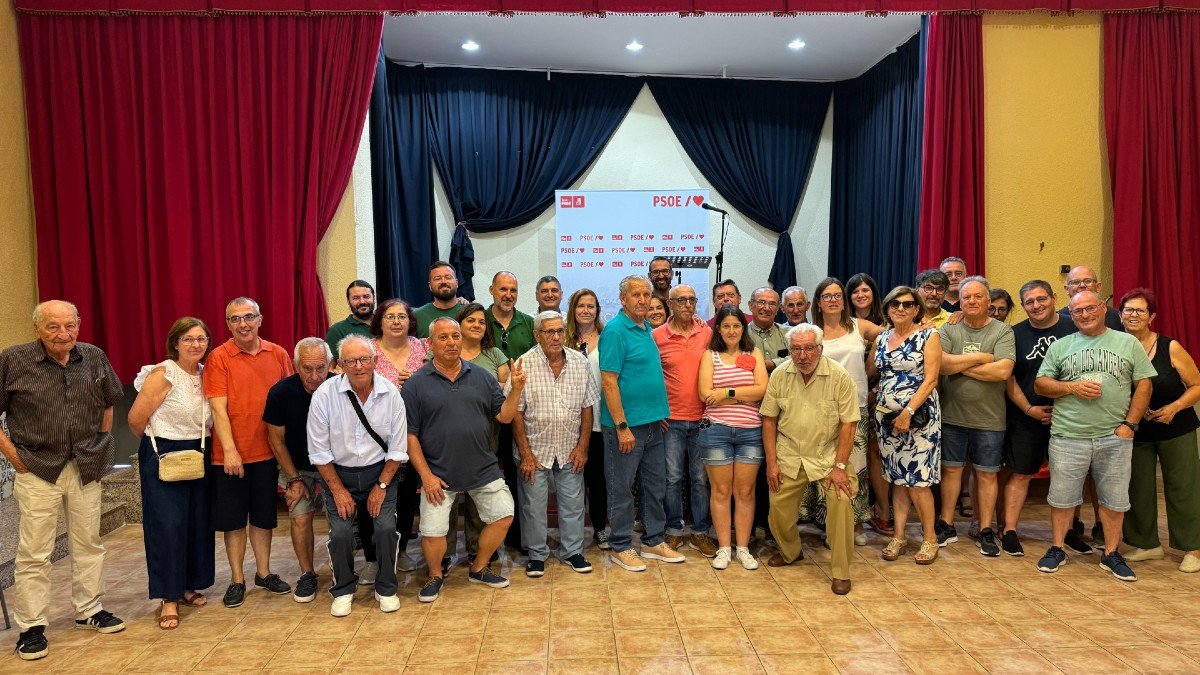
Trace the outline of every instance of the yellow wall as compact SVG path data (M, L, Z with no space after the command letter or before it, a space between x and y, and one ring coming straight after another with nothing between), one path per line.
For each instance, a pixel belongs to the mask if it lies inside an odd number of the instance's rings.
M1092 265L1106 283L1112 279L1112 217L1103 122L1102 25L1099 15L1083 14L1071 17L1052 17L1047 14L986 15L984 19L986 264L988 280L1015 295L1023 282L1040 277L1055 285L1061 307L1066 301L1059 265Z
M331 323L345 318L348 313L345 291L346 286L352 281L358 278L356 254L355 205L353 194L354 182L352 177L344 196L328 231L318 247L317 269L324 292L327 310L330 316Z
M33 338L31 315L37 296L32 197L30 184L24 102L17 39L16 17L11 2L0 2L0 206L0 268L4 275L4 292L0 293L0 349L15 343L28 341Z

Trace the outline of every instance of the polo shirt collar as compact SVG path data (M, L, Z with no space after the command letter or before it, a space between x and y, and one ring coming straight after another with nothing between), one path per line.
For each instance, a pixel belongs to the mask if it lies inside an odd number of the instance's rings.
M352 313L345 319L349 323L356 324L364 326L370 326L370 322L368 321L365 322L360 320Z
M220 348L225 350L229 356L235 356L239 354L251 355L241 349L231 337ZM274 345L259 336L260 346L259 353L273 351Z
M461 370L458 377L455 381L462 378L467 373L475 368L471 362L460 357ZM438 370L436 363L431 359L429 363L429 371L428 375L440 377L448 382L450 381L445 374Z
M645 319L640 325L632 320L632 318L628 316L623 307L613 319L623 324L627 329L647 331Z
M708 325L698 317L693 316L691 324L691 332L686 334L677 332L674 328L669 319L666 324L668 326L667 331L669 336L690 337Z

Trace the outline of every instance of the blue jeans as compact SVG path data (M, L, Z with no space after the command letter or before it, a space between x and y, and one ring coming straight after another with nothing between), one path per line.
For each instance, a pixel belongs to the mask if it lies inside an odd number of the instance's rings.
M522 542L531 560L547 561L550 552L547 542L547 510L550 485L552 479L557 497L557 511L560 536L559 558L565 560L575 555L583 553L584 537L584 473L574 473L569 462L564 466L556 461L552 468L536 470L532 484L521 476L518 483L518 498L522 521Z
M638 484L644 533L641 539L644 546L656 546L664 540L665 518L664 502L666 489L665 447L660 422L656 422L629 428L634 437L634 448L628 453L620 452L616 428L607 426L602 427L604 436L605 472L609 503L608 516L611 529L610 541L614 552L632 549L634 506L632 490L636 479Z
M664 437L666 469L666 496L665 501L666 535L680 536L684 534L682 499L682 485L686 465L691 484L690 503L693 520L692 533L708 534L711 528L709 499L710 493L706 471L701 459L702 453L699 442L699 421L668 420L669 425Z

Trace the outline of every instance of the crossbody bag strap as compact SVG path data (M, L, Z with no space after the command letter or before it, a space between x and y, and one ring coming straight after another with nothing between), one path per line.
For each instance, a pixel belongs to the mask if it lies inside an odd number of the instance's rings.
M357 415L361 423L370 436L378 443L385 453L388 452L388 445L376 431L372 427L368 421L355 393L351 390L346 390L346 394L350 400Z

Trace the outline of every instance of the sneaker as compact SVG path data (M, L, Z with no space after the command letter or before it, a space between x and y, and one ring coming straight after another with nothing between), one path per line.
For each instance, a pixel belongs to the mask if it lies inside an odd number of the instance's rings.
M285 594L291 592L291 586L286 583L276 574L269 574L266 578L260 577L256 573L254 582L256 586L263 588L274 594Z
M1164 558L1165 554L1161 545L1151 549L1146 549L1136 548L1126 554L1123 558L1128 562L1138 562L1150 560L1160 560Z
M756 570L759 566L759 562L751 553L748 548L738 547L736 551L736 557L745 570Z
M972 520L969 526L968 533L968 537L974 540L978 540L981 530L980 524L978 520Z
M418 597L419 601L426 603L430 603L434 601L439 597L441 589L444 583L444 577L429 577L419 592Z
M569 565L576 573L590 573L593 569L591 563L581 554L576 554L562 561Z
M714 569L721 570L727 569L732 560L732 553L730 547L722 547L717 550L715 555L711 561L711 565Z
M654 559L669 563L681 563L686 560L685 556L669 545L664 541L658 545L649 547L643 545L641 553L642 557L647 558Z
M935 524L935 531L939 547L944 547L958 541L957 531L954 526L939 518Z
M1189 553L1184 555L1178 568L1180 572L1192 574L1191 573L1200 572L1200 558Z
M868 535L864 532L860 532L854 534L854 545L859 547L868 545Z
M529 560L525 567L525 572L528 577L542 577L545 573L545 562L540 560Z
M685 539L683 535L666 535L664 539L667 544L672 548L678 550L682 547L685 542Z
M48 642L44 635L45 625L36 625L21 633L17 642L16 649L18 656L23 660L29 661L44 658L48 653Z
M612 548L610 541L608 532L605 530L601 530L593 534L593 541L599 550L611 550Z
M333 617L344 617L350 615L354 598L353 593L334 597L331 606L330 612Z
M483 584L493 588L504 588L509 586L509 580L506 578L497 574L489 568L491 566L485 566L481 571L469 571L468 578L470 582Z
M628 571L635 572L641 572L646 570L646 565L635 549L631 548L615 553L611 553L609 557L612 562L618 566Z
M1000 554L1000 548L997 543L994 532L991 528L985 528L979 532L977 544L980 550L981 555L988 557L998 557Z
M244 601L246 589L244 582L240 583L232 583L228 586L223 598L223 603L226 608L235 608L241 606Z
M1097 522L1092 526L1091 534L1094 544L1102 549L1105 543L1105 538L1102 523Z
M1002 535L1001 544L1002 550L1007 554L1011 556L1024 556L1024 550L1017 534L1014 530L1008 530Z
M377 562L366 562L359 573L358 586L370 586L375 584L378 573L379 567Z
M313 572L306 572L298 579L293 596L294 600L299 603L307 603L312 602L315 598L318 587L318 576Z
M717 543L710 537L706 534L694 533L688 539L688 546L697 551L707 558L713 558L717 552Z
M415 571L416 565L410 556L405 552L401 552L398 556L396 562L396 568L397 572L402 572L406 573Z
M384 613L389 613L397 611L400 607L400 601L397 595L393 594L389 596L382 596L376 593L374 598L377 600L380 611Z
M1135 574L1119 551L1114 551L1102 555L1099 563L1101 568L1109 571L1118 579L1131 582L1138 580Z
M1065 546L1073 552L1082 555L1087 555L1093 553L1093 548L1083 540L1081 533L1081 527L1078 529L1073 527L1067 531L1064 541Z
M1039 561L1037 566L1040 571L1048 573L1053 573L1058 571L1062 565L1066 564L1068 560L1066 553L1059 546L1051 546Z
M126 628L125 623L110 612L105 610L101 610L96 612L86 619L74 621L76 628L95 630L102 634L108 634L120 632Z

